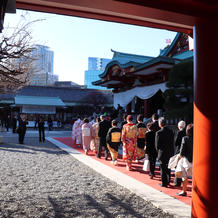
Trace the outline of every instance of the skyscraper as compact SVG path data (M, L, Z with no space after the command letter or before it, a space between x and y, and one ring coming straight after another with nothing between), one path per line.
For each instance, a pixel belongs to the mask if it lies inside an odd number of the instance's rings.
M111 59L100 58L94 57L89 57L88 60L88 70L85 71L85 77L84 85L88 87L86 88L101 89L105 89L105 88L97 86L92 85L92 82L100 79L98 75L102 73L104 70L106 66L111 60Z
M106 66L111 60L112 59L99 58L93 57L89 57L88 60L88 70L104 70Z
M49 49L49 47L43 45L39 45L37 44L32 52L32 58L36 59L34 62L35 73L31 75L30 80L30 84L33 85L51 85L55 83L55 81L58 81L58 76L53 73L53 66L54 56L54 52Z

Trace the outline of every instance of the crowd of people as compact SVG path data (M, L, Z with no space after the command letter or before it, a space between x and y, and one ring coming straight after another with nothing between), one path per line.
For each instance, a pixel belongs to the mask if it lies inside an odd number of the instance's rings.
M86 155L88 155L90 151L95 154L97 158L101 158L102 154L107 161L110 153L111 159L111 163L118 167L118 161L119 151L122 151L122 158L126 164L126 170L131 171L133 162L143 162L145 156L148 156L150 167L150 178L155 177L156 161L159 161L159 165L161 174L161 182L159 185L163 187L168 187L171 179L171 170L169 166L169 163L172 158L176 159L174 185L179 186L183 185L182 191L178 195L183 196L187 196L187 192L188 177L192 175L193 136L193 124L188 124L186 128L185 120L178 123L178 130L176 134L174 132L167 124L165 117L159 117L156 113L154 113L150 122L144 124L142 115L138 115L135 123L132 115L126 115L121 123L115 119L111 121L109 117L102 115L94 120L89 120L87 117L82 120L80 116L74 123L72 129L72 138L75 145L83 148Z
M155 113L149 121L145 124L143 115L137 115L136 121L132 115L126 115L119 122L115 119L111 120L110 117L103 114L99 117L95 116L95 117L81 119L79 116L72 126L72 139L75 145L83 148L86 155L88 155L90 151L95 154L97 158L101 158L102 154L107 161L110 154L112 164L118 167L118 161L119 153L126 164L126 170L131 171L133 162L142 162L147 158L149 161L149 174L151 179L155 178L156 163L158 160L161 176L161 182L160 186L165 187L169 186L171 179L171 169L175 170L174 185L179 186L183 185L183 189L178 195L183 196L187 196L187 192L188 177L192 175L193 136L193 124L186 125L185 121L181 120L178 124L178 131L174 131L168 126L165 117L160 117ZM21 114L17 117L13 117L12 122L12 127L13 133L18 133L18 140L20 144L23 144L28 122L25 114ZM37 123L39 134L39 142L45 142L45 121L40 115ZM173 167L169 164L173 158ZM6 121L5 126L9 128Z

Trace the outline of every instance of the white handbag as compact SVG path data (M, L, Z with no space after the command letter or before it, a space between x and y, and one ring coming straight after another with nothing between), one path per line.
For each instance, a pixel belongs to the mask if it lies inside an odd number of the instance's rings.
M148 157L148 156L146 153L145 155L143 169L145 171L150 171L150 163Z
M169 159L168 166L168 168L172 170L173 169L177 166L179 160L179 156L181 155L177 154L173 156Z

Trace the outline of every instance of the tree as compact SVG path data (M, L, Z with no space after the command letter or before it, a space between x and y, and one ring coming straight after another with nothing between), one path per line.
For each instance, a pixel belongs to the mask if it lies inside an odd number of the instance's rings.
M98 92L92 91L94 92L90 92L83 100L84 102L94 106L104 105L108 103L108 101L105 93L104 95L102 92Z
M38 20L26 22L24 15L21 20L15 28L6 27L3 32L0 36L0 93L13 92L21 88L28 83L29 78L31 74L35 72L34 66L33 62L36 60L31 55L34 48L34 44L32 38L30 26L31 27L34 22L40 21Z
M168 88L164 93L165 101L164 108L165 106L166 114L167 118L175 119L176 118L184 119L188 122L192 122L193 120L193 61L191 60L187 60L189 61L184 61L175 65L170 72L169 76L169 80L167 84L166 84Z

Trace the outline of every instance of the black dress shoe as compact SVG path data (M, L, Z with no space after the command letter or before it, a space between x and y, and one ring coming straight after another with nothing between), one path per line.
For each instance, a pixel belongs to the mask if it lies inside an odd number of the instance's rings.
M183 193L178 193L175 195L182 196L187 196L187 193L185 192L181 192Z
M161 184L157 184L161 187L166 187L167 189L167 185Z

